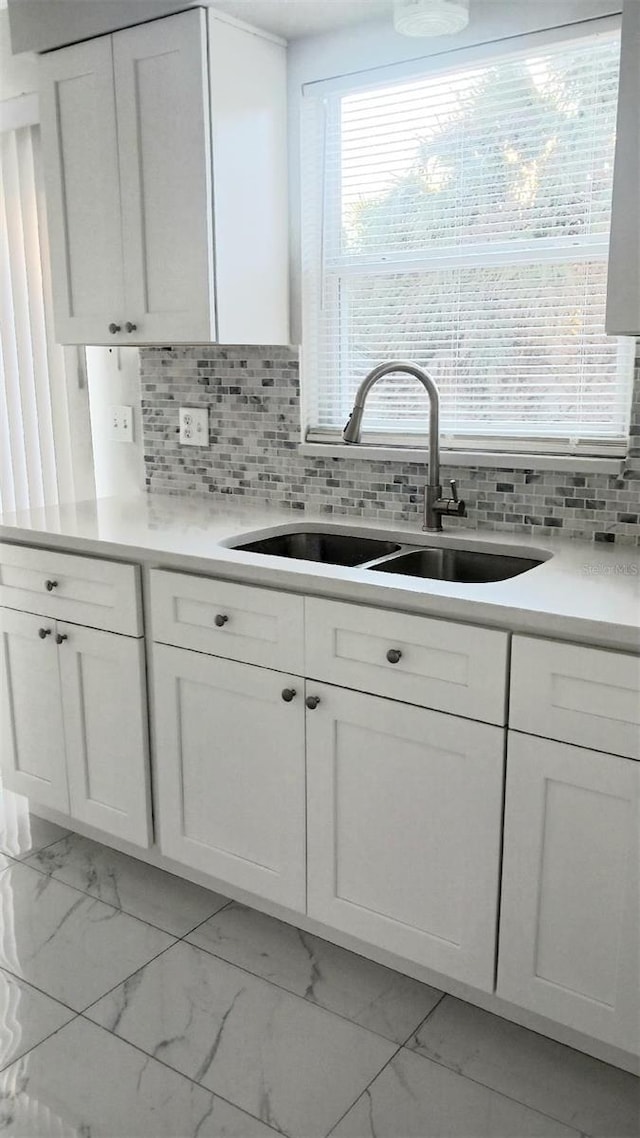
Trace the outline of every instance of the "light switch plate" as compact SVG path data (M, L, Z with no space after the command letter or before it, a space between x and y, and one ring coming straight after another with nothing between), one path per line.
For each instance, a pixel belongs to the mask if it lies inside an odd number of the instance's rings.
M112 441L133 443L133 407L124 405L111 405L108 410L109 420L109 436Z
M179 441L181 445L185 445L205 447L209 445L208 408L179 407Z

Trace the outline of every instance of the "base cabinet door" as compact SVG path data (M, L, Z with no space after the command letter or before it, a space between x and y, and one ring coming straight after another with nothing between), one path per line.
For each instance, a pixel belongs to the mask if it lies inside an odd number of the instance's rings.
M3 784L5 788L27 796L35 802L68 813L69 805L65 759L65 740L60 693L57 646L55 640L55 622L49 619L8 609L0 609L1 656L0 661L1 702L0 707L0 756Z
M56 631L59 648L59 664L66 743L67 765L71 816L107 832L147 848L151 840L151 822L144 653L143 640L74 625L57 622Z
M639 854L638 807L640 763L570 745L509 732L498 983L499 996L628 1051L639 1050L640 1022L638 876Z
M304 912L305 905L305 793L303 680L275 671L163 645L154 645L154 732L157 769L161 851L166 855L243 889Z
M495 727L313 682L307 692L321 701L307 713L308 914L373 944L485 990L492 990L494 981L503 784L503 730Z

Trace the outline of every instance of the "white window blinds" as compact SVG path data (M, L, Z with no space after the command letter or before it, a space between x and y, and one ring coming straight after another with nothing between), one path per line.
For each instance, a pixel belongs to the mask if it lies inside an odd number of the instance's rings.
M408 359L428 369L442 390L442 428L448 445L522 449L608 453L626 443L633 371L633 342L605 337L604 314L618 78L619 32L614 31L505 55L391 83L380 78L365 89L309 88L305 94L303 120L303 361L310 438L326 438L342 430L358 384L372 365L391 359ZM421 386L399 375L377 386L368 400L364 423L364 439L424 437L427 411Z
M0 513L70 501L91 492L93 484L90 456L83 453L82 442L89 430L86 393L67 383L64 349L54 343L51 325L51 291L40 170L39 128L33 124L0 131ZM77 372L77 354L72 348L67 362Z

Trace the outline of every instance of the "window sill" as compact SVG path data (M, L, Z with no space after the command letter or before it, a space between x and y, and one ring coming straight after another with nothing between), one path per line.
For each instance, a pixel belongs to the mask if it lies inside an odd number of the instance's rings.
M623 458L571 455L535 454L442 450L440 454L441 465L456 467L484 467L493 469L570 471L574 473L603 473L618 476L622 473L624 462ZM352 445L336 443L306 443L299 444L298 453L306 457L315 457L363 460L402 463L427 463L427 450L373 445Z

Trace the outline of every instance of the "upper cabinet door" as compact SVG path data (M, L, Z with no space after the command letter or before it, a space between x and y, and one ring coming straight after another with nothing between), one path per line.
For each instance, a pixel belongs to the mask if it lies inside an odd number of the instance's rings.
M48 208L56 337L62 343L104 343L114 338L108 324L122 325L123 315L122 240L120 218L116 118L114 95L111 37L105 37L60 50L40 58L40 94L43 158Z
M198 8L188 12L114 34L113 44L123 236L126 308L124 324L137 326L127 334L126 342L215 340L213 309L211 170L205 12Z
M65 761L65 738L61 706L55 622L45 617L0 608L0 755L3 783L6 788L29 797L32 801L68 813L69 807Z
M609 262L606 330L609 335L640 334L640 216L638 208L638 197L640 193L640 4L635 0L626 0L623 13L620 81Z

